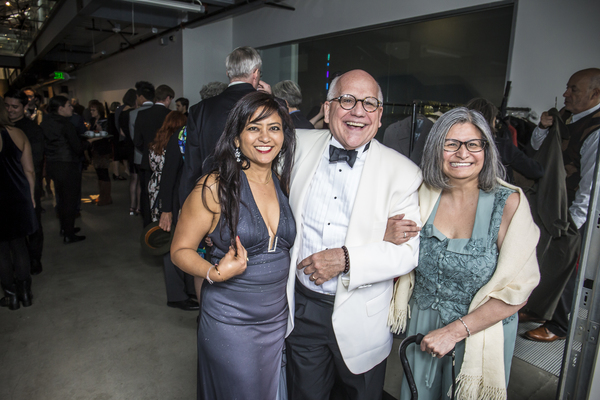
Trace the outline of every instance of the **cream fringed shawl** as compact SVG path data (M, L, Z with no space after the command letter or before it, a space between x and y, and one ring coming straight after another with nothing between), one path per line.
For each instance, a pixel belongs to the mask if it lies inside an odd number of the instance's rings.
M521 189L501 181L501 185L519 192L520 202L509 226L499 253L497 268L493 276L475 295L469 307L469 313L481 306L491 298L498 299L510 305L516 305L524 303L538 283L540 275L536 255L536 247L539 237L539 229L533 222L528 203ZM502 320L492 326L466 339L464 361L457 379L456 399L472 399L499 400L507 398L504 369L504 342ZM403 276L396 282L388 322L393 332L398 333L406 329L407 317L410 318L408 304L414 285L414 272ZM426 222L442 192L423 184L419 190L419 198L421 210L421 220Z

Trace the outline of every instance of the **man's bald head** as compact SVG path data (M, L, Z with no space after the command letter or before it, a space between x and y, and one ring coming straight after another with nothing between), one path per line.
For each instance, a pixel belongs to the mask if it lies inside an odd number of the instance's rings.
M563 95L565 99L565 109L575 114L586 111L600 104L600 69L596 68L590 68L581 70L572 75L567 84L567 89Z

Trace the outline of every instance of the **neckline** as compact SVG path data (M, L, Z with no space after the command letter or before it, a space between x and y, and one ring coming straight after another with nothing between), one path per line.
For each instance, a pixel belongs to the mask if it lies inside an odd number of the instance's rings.
M244 171L242 169L243 180L249 191L251 200L257 210L263 225L267 233L269 239L269 243L268 250L271 250L271 244L275 242L278 234L282 219L282 214L281 201L279 192L278 188L278 184L275 184L275 179L274 172L271 172L272 175L271 178L273 181L277 198L279 209L279 218L277 226L273 236L271 237L269 234L269 228L266 223L264 217L261 212L257 204L255 199L247 177Z
M484 228L480 226L479 222L488 212L487 208L483 207L484 201L488 199L490 196L494 196L494 192L486 192L480 189L479 192L476 209L476 214L470 238L449 238L437 228L434 224L435 219L441 198L441 193L438 198L434 207L425 225L431 225L432 229L432 234L442 240L446 239L450 241L459 241L456 243L466 243L470 240L479 239L487 237L487 227ZM490 207L493 208L493 201Z

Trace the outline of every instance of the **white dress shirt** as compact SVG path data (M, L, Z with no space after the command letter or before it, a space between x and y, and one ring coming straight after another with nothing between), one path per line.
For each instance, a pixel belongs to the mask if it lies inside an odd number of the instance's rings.
M580 173L581 179L573 202L569 209L571 215L578 229L586 222L589 204L595 166L597 155L600 132L600 128L589 134L582 144L580 151L581 157L581 169ZM536 151L540 148L542 143L548 134L549 129L543 129L538 126L534 130L531 137L531 145ZM594 107L583 112L571 116L573 123L588 115L593 113L600 109L600 103Z
M344 245L351 214L356 196L366 157L365 144L357 149L357 158L352 168L344 161L329 164L329 146L327 146L320 159L319 165L311 182L303 209L303 218L304 224L302 242L302 247L299 253L297 264L313 254L328 249L339 248ZM337 281L335 277L319 286L309 279L310 275L304 274L304 270L296 270L297 277L306 287L316 292L332 295L336 295ZM339 148L344 148L333 136L329 144Z

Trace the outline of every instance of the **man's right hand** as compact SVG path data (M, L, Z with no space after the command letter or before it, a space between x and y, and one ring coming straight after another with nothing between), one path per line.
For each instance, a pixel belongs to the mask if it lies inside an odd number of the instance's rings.
M553 123L553 117L549 115L550 114L546 111L547 112L543 112L540 118L539 127L542 129L548 129Z

